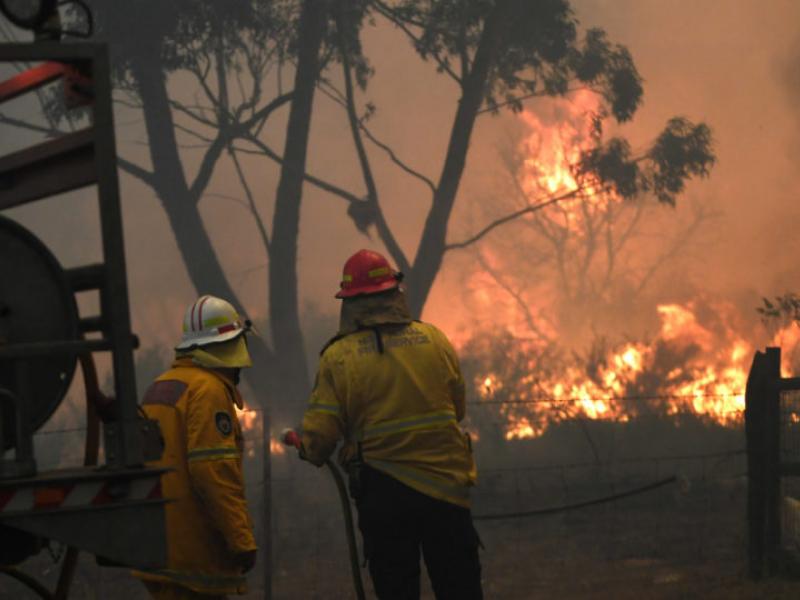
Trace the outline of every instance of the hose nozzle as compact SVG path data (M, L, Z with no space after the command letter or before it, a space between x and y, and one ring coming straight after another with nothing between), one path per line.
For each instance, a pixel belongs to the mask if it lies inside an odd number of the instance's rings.
M281 439L285 446L292 446L299 450L301 446L301 439L298 433L292 429L288 428L282 431L281 435Z

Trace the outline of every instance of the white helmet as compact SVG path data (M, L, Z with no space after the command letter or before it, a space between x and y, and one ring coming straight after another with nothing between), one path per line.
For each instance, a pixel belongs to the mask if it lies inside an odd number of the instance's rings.
M175 350L187 350L197 347L229 341L249 331L251 326L250 321L241 319L235 309L229 302L210 295L204 295L191 305L186 311L183 323L183 333L181 342L176 346Z

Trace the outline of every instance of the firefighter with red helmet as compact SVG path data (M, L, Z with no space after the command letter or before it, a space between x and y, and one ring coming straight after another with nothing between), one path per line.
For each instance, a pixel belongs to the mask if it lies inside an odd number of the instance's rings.
M355 498L369 571L379 599L420 598L420 551L437 598L467 600L482 598L478 549L480 543L472 522L469 493L477 478L469 439L457 425L465 416L465 388L456 354L445 335L434 326L412 319L400 283L402 277L379 253L361 249L346 262L338 297L342 300L339 332L322 351L317 378L303 421L301 456L319 466L332 454L339 440L344 440L339 459L350 474L351 495Z
M156 600L222 599L228 594L246 593L245 573L254 567L257 549L245 497L242 464L243 437L235 408L244 406L237 388L240 369L252 366L245 335L251 327L226 300L206 295L198 299L185 312L182 340L176 348L176 359L170 369L155 380L144 396L142 407L148 417L159 422L165 445L162 458L152 465L172 469L162 477L163 495L171 500L165 507L168 556L166 569L135 572Z

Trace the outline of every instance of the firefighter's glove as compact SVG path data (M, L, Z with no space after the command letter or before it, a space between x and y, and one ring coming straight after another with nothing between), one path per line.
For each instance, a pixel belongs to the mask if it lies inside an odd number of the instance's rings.
M257 554L257 550L253 550L249 551L243 552L237 554L235 560L238 567L243 574L252 570L256 564Z

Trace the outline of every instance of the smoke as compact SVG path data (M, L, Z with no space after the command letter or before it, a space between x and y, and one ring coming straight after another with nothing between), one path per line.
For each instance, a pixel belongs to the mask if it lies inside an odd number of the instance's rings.
M607 28L610 38L628 46L645 81L645 103L632 122L619 131L643 147L675 113L712 126L719 160L709 179L691 184L674 209L662 209L664 222L691 218L692 205L701 205L720 215L698 231L684 260L665 275L659 299L680 302L696 296L698 291L732 300L745 315L752 312L761 295L772 295L799 287L794 228L798 215L794 162L798 151L797 93L800 46L795 28L800 7L791 1L773 1L767 9L759 2L643 3L630 0L582 0L574 4L582 25ZM416 168L435 180L439 173L458 96L456 86L428 63L422 63L401 33L381 22L365 31L364 49L376 71L365 96L378 108L369 125L376 135ZM164 214L150 189L124 174L121 179L133 324L144 345L170 347L179 334L182 312L194 295ZM312 306L310 354L325 337L319 325L331 322L339 307L333 298L343 260L360 247L382 248L376 239L358 234L347 215L345 202L307 185L304 191L299 270L303 306ZM223 264L249 315L257 320L266 314L266 257L251 216L239 204L223 197L243 198L233 166L223 160L201 204L203 217ZM499 149L523 127L519 117L506 113L496 118L486 114L479 119L449 236L455 240L481 226L484 216L475 207L493 195L503 166ZM66 265L81 264L98 257L97 216L91 190L71 198L14 211L12 215L41 235ZM342 108L319 94L315 103L309 161L309 171L361 196L364 192ZM373 151L374 168L385 212L407 254L413 258L431 195L424 185L400 173L383 153ZM476 270L474 255L449 254L423 316L454 336L467 335L478 321L492 321L493 314L477 315L465 297L464 276ZM143 126L137 112L120 107L116 117L119 154L147 166ZM261 157L242 159L264 219L270 218L279 168ZM281 148L284 122L278 118L265 132L273 147ZM657 321L654 304L646 303L638 330L653 329ZM5 150L23 140L21 132L4 127L0 143ZM201 150L186 148L184 169L190 176L197 168ZM611 330L630 313L630 306L618 303L615 316L602 326ZM188 89L187 81L175 78L172 89ZM543 101L531 101L528 109L545 111Z

